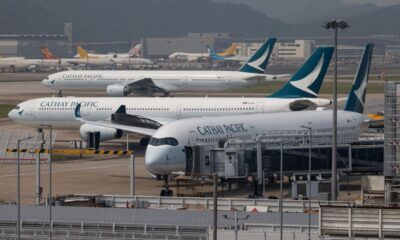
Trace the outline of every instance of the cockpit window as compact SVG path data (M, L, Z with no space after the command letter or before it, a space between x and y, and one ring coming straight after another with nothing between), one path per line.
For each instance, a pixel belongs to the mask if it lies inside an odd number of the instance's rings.
M20 106L18 105L13 109L18 110L20 109Z
M177 146L178 144L178 140L174 138L169 137L165 138L158 138L152 137L149 142L150 145L155 146L160 146L164 145Z

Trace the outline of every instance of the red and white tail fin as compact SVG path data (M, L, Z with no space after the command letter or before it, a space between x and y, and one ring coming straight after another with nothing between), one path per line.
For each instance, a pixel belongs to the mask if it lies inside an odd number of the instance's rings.
M43 59L56 59L56 57L50 52L48 48L43 46L41 49Z
M131 45L133 46L128 53L130 57L135 57L133 56L139 57L140 55L142 46L141 43L139 43L135 45Z

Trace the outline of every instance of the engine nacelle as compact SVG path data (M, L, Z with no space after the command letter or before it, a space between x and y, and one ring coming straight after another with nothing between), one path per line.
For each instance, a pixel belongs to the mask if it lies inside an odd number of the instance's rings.
M100 134L100 141L104 141L113 139L117 139L121 138L123 134L122 130L111 128L93 125L91 124L82 124L80 128L80 135L83 140L87 140L88 133L93 132L99 132Z
M107 86L107 95L109 96L116 97L120 97L127 96L130 92L129 88L125 87L127 86L116 84L111 85Z

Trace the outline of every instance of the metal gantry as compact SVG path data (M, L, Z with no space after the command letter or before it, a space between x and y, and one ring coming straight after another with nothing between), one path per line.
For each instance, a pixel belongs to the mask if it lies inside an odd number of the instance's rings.
M400 186L400 82L395 82L386 82L385 87L384 128L384 165L385 187L385 199L387 203L399 202Z

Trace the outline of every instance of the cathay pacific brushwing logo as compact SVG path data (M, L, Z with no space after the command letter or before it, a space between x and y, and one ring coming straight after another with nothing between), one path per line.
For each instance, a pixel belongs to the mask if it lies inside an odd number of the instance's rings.
M317 96L319 95L310 89L309 88L317 79L320 73L323 66L324 60L324 54L323 54L317 65L314 70L305 77L296 81L291 81L290 83L297 88L312 95Z
M360 86L357 90L354 90L354 93L363 107L364 107L364 103L363 98L364 93L367 86L367 74L365 74L363 81L362 79L362 84Z
M265 70L260 67L266 59L269 53L271 46L268 46L265 52L264 52L262 56L261 56L257 59L253 61L247 63L247 64L256 69L263 72Z
M81 107L81 103L77 104L77 105L75 109L75 118L81 118L81 109L80 111Z

